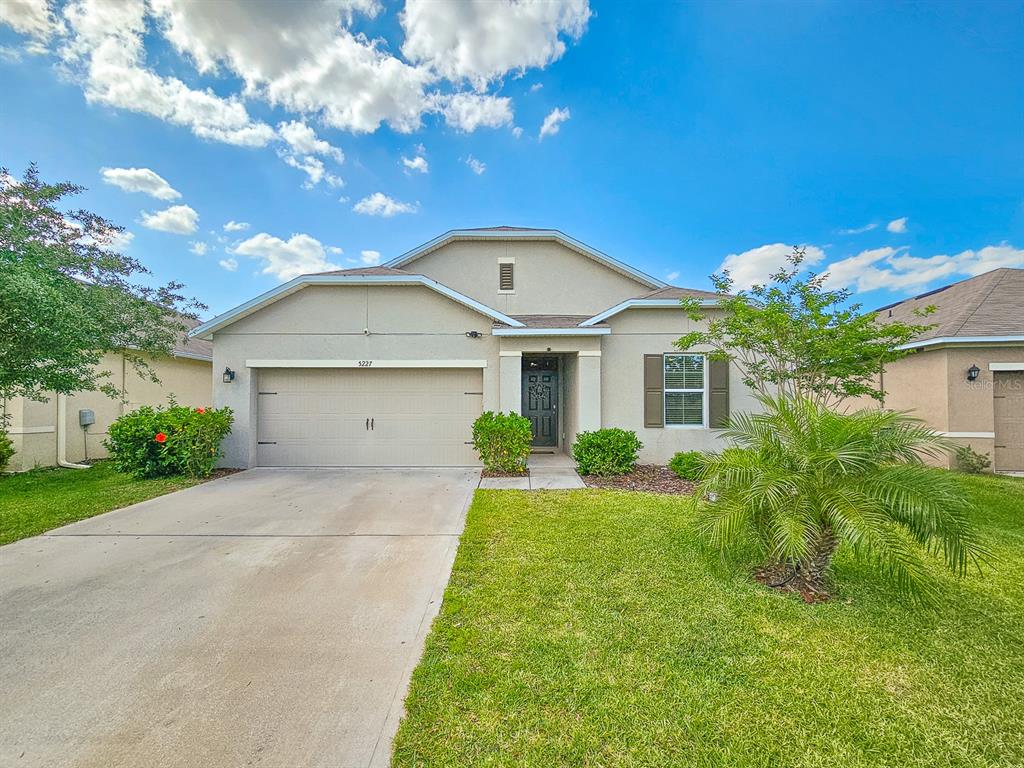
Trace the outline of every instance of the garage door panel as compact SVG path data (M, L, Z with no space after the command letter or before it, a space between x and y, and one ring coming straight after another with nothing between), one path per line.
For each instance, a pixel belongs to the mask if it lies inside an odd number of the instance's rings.
M473 422L482 410L482 372L478 369L264 369L259 374L258 463L263 466L396 466L475 465L478 461L470 442ZM366 419L373 419L373 430L366 429Z

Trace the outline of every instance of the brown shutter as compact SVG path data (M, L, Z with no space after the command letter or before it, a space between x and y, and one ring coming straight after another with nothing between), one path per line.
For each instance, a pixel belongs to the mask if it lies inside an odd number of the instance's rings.
M506 291L510 291L514 290L514 264L510 263L499 263L499 290Z
M717 360L711 359L709 363L709 428L720 429L726 427L729 417L729 372L730 362L726 360Z
M644 428L660 428L664 426L664 376L663 357L660 353L655 355L644 355Z

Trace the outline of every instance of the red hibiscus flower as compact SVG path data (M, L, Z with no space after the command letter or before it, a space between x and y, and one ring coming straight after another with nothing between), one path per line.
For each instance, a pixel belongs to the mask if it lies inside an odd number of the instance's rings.
M167 439L167 435L162 432L158 432L154 438L156 442L161 443L165 443Z
M205 408L200 407L195 409L196 413L203 414L207 411Z

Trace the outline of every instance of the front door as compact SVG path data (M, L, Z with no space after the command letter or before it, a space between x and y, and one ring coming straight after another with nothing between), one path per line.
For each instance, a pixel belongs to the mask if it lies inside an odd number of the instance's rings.
M522 377L522 412L531 422L533 437L532 446L557 446L558 422L557 413L559 388L557 358L530 358L524 357Z

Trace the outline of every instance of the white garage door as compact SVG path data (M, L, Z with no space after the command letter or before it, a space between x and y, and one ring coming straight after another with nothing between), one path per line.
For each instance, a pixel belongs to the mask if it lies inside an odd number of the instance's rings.
M478 369L397 369L264 369L259 372L258 419L258 463L262 466L442 466L475 465L479 462L471 444L472 423L482 410L482 371Z

